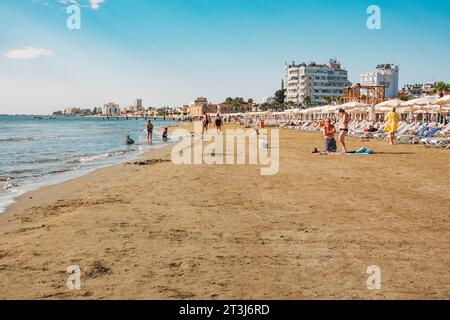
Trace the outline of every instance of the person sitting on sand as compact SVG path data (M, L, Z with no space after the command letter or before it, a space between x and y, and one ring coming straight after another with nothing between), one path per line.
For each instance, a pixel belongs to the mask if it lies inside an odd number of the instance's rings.
M398 128L398 124L400 119L399 115L396 112L396 108L394 107L391 112L388 113L385 119L386 120L386 124L385 131L389 133L389 136L390 144L393 145L395 141L395 134Z
M162 137L163 141L166 142L168 141L168 129L167 126L164 130Z
M335 139L336 129L329 118L322 123L321 124L322 129L323 129L325 141L324 148L324 152L329 153L335 153L337 150L336 140Z

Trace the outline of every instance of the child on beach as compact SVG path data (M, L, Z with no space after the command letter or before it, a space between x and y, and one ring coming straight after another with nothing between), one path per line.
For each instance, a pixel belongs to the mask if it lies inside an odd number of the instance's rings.
M337 150L337 146L335 138L336 130L335 126L332 124L331 119L327 118L321 125L322 129L323 129L325 141L324 148L324 152L329 153L335 153Z
M164 130L162 137L163 141L166 142L168 141L168 129L167 126Z

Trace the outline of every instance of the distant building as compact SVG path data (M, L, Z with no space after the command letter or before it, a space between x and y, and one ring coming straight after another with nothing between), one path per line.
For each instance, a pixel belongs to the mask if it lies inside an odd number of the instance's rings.
M273 97L264 97L262 100L263 105L265 103L270 104L274 102L275 102L275 98Z
M286 102L303 103L308 96L314 104L325 104L324 97L336 98L340 96L344 93L344 89L351 85L348 79L348 74L347 70L343 69L337 60L331 59L328 65L322 65L314 63L306 64L307 63L296 64L294 62L286 67L286 77L287 81L286 92Z
M435 83L427 83L423 84L408 84L404 86L403 87L400 92L399 92L401 96L414 97L419 97L432 94L435 88Z
M102 114L105 115L117 115L121 113L121 111L119 105L111 102L110 103L104 104L102 108Z
M80 109L79 112L80 115L90 115L92 114L92 110L88 108L83 108L85 109Z
M203 97L199 97L192 103L191 104L188 109L188 114L192 116L199 116L205 113L217 113L217 105L210 104L207 99Z
M75 107L69 107L64 109L64 115L68 116L72 116L77 115L80 113L80 109Z
M140 98L136 100L136 106L138 110L143 110L143 106L142 99L141 100Z
M362 73L360 76L360 84L364 86L370 86L385 85L385 98L393 98L398 97L399 83L399 67L395 65L391 64L382 64L377 66L375 71L371 72Z

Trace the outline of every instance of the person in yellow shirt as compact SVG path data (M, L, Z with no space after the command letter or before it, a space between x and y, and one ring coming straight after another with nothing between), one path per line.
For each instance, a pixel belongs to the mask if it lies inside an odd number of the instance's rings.
M394 107L391 112L388 113L385 119L386 120L386 124L385 131L389 133L389 138L391 145L393 145L395 140L395 134L398 128L398 124L400 119L399 115L396 112L396 108Z

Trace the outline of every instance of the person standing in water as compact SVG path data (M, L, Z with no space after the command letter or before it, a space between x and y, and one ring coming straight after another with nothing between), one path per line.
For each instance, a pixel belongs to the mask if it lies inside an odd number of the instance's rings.
M168 129L167 126L164 130L162 137L163 141L166 142L168 141Z
M152 120L148 120L147 127L147 139L148 143L152 144L153 132L154 126L151 121Z
M350 115L348 115L344 109L339 109L340 122L339 127L339 141L342 147L342 152L346 153L348 152L345 140L349 132L349 124L351 120Z
M385 131L389 133L389 140L391 145L394 145L395 139L395 135L398 128L398 124L400 119L399 115L396 112L396 108L394 107L391 112L388 113L385 120L386 120L386 124Z

